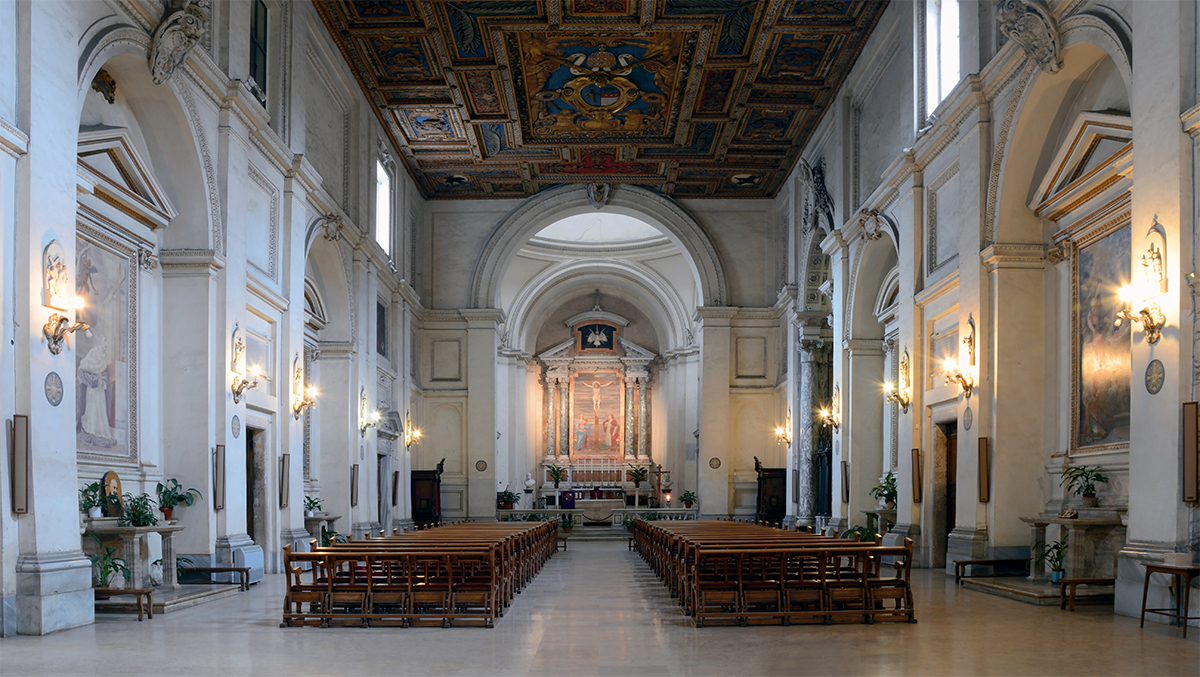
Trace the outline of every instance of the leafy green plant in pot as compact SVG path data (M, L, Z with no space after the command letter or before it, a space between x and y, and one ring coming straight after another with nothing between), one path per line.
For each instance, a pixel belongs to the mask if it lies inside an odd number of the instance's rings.
M1051 583L1055 584L1059 583L1064 573L1063 566L1068 545L1065 532L1055 543L1040 542L1034 547L1035 553L1031 559L1035 566L1040 566L1044 563L1051 568Z
M123 499L124 505L124 513L118 525L140 527L158 525L158 520L154 513L154 502L147 493L143 493L136 497L126 492Z
M518 494L506 489L507 490L497 493L497 500L501 509L510 510L519 502L520 498Z
M130 580L131 575L124 559L116 556L116 550L111 547L106 547L101 539L96 534L90 534L91 538L95 540L98 545L99 552L95 555L87 555L94 567L95 580L99 588L111 587L112 576L117 573L121 573L126 581ZM109 596L96 593L96 599L107 599Z
M101 517L105 501L102 487L100 482L94 482L80 489L80 505L81 511L85 512L89 518L96 519Z
M870 495L880 501L880 506L890 510L895 508L897 496L897 484L895 474L890 471L881 478L880 484L870 490Z
M636 517L626 514L622 520L622 526L629 532L631 532L633 526L636 521Z
M698 496L693 492L688 490L681 493L680 499L686 508L690 509L694 503L698 502Z
M1084 465L1082 466L1072 466L1064 469L1060 482L1060 486L1064 486L1075 495L1082 496L1084 507L1095 507L1099 504L1096 495L1096 483L1109 483L1106 475L1102 474L1099 466L1091 467Z
M319 498L311 496L304 496L304 508L306 516L311 517L315 515L315 513L322 510L322 500Z
M640 487L640 483L648 478L648 468L644 466L637 466L633 464L628 464L631 470L628 473L629 480L633 482L635 487Z
M568 472L567 467L553 464L545 464L549 478L554 483L554 487L558 489L560 482L567 480Z
M559 524L564 533L570 533L571 529L575 526L575 516L571 513L565 513L559 517Z
M159 509L163 514L165 520L170 521L175 507L181 504L191 507L197 498L201 497L200 492L194 488L184 489L176 479L170 477L166 484L158 483L157 490Z

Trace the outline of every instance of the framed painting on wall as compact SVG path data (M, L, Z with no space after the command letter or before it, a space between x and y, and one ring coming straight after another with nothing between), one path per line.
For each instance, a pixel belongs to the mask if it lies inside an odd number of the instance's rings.
M85 305L77 311L77 318L90 326L88 331L75 333L76 389L75 429L78 453L82 459L106 462L119 461L134 462L138 461L136 428L137 337L136 330L137 258L135 250L81 221L77 226L75 292Z
M623 375L615 370L597 370L573 373L571 377L571 415L570 442L571 456L624 457L624 388Z
M1130 323L1115 324L1116 313L1124 306L1119 296L1121 288L1129 284L1131 269L1131 229L1127 222L1122 226L1090 232L1077 241L1073 264L1072 297L1073 301L1072 324L1073 330L1071 452L1078 453L1128 448L1130 431L1131 361Z

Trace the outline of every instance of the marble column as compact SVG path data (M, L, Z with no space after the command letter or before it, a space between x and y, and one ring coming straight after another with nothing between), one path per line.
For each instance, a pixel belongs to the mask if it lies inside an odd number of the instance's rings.
M570 445L571 423L569 416L569 390L565 376L556 380L557 388L559 395L559 411L558 415L559 427L559 449L558 453L560 457L570 457Z
M627 459L633 456L634 448L634 437L633 433L635 418L634 388L635 384L633 375L626 375L625 401L624 442L624 455Z
M648 457L648 417L647 394L647 377L639 377L638 384L638 427L637 456L639 460L643 459Z
M548 375L542 379L543 391L544 415L544 435L545 451L544 455L547 459L557 456L555 441L555 412L554 399L557 393Z
M821 424L818 413L826 396L828 381L826 373L828 369L828 360L831 349L827 341L820 339L803 339L799 342L801 362L798 415L800 424L798 464L797 511L797 525L814 525L817 500L817 480L814 457L818 446L818 436Z

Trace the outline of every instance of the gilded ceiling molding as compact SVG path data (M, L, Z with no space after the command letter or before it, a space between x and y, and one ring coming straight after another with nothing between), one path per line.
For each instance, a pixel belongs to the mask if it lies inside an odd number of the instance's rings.
M1025 52L1045 73L1057 73L1062 67L1061 47L1061 37L1057 23L1051 13L1038 0L997 0L997 16L1000 30L1005 36L1019 44Z
M151 45L149 62L153 81L159 86L170 80L193 48L201 41L208 30L211 13L210 0L171 0L167 6L167 14L155 30Z

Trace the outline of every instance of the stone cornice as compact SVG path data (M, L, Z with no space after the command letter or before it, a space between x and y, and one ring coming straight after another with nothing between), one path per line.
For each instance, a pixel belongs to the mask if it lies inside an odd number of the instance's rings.
M1200 103L1181 114L1181 119L1184 131L1190 135L1194 139L1200 139Z
M0 151L17 159L28 151L29 137L25 134L13 124L3 118L0 118Z
M879 339L846 339L842 342L844 350L848 351L851 358L858 356L877 356L882 357L884 354L884 343Z
M481 328L488 324L493 326L505 322L505 315L503 311L499 309L487 308L478 308L476 309L461 309L457 311L462 318L467 321L469 328Z
M693 317L693 322L702 322L717 321L711 323L717 326L728 326L730 320L737 316L742 309L730 306L700 306L695 309Z
M1044 267L1045 261L1045 246L1038 244L1002 244L998 243L989 246L980 252L981 263L988 268L989 272L1002 268L1040 269Z
M215 277L217 272L225 268L225 257L212 249L163 249L158 252L159 261L164 277L187 277L201 275Z
M354 342L322 341L318 343L319 353L319 359L323 360L328 359L344 359L357 354L357 348Z

